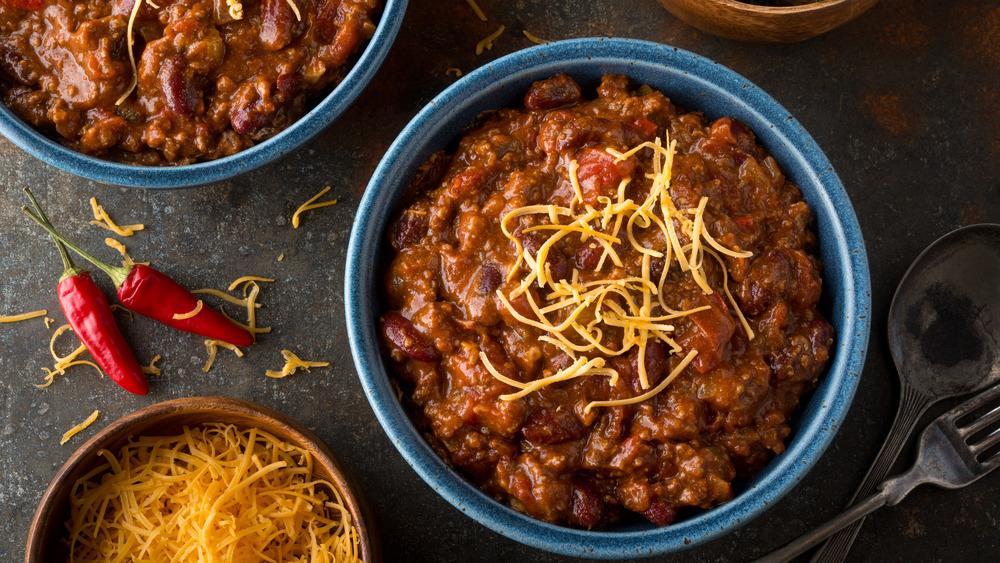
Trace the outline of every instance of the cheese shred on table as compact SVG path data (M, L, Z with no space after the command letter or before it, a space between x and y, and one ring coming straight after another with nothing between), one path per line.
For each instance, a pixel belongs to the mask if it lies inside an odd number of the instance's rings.
M17 322L47 315L47 310L40 310L36 311L8 316L4 315L0 315L0 322L4 323Z
M95 219L89 223L111 231L120 236L127 237L132 235L137 231L142 230L146 227L142 224L118 226L110 217L103 207L98 204L96 198L92 197L90 201ZM137 5L141 4L137 1Z
M493 42L505 31L505 26L501 25L495 32L478 42L475 51L477 55L481 55L484 50L491 50L493 46Z
M88 365L97 370L99 374L104 374L101 370L95 363L84 360L75 360L78 356L87 350L85 345L81 344L72 352L65 356L59 356L55 350L55 343L58 337L68 330L72 331L70 324L64 324L57 328L54 332L50 340L49 350L51 355L55 362L52 370L42 367L46 373L45 382L41 384L37 384L36 387L41 388L46 388L52 384L56 375L64 375L68 368L79 365Z
M500 396L505 400L515 400L553 383L584 376L606 376L614 386L619 375L605 360L638 349L637 366L642 395L614 401L592 401L586 408L632 404L649 399L667 387L697 355L697 349L689 350L665 379L652 389L645 368L645 351L650 338L662 341L673 356L685 351L672 337L674 326L669 321L711 308L707 306L677 311L665 304L663 287L672 266L694 281L707 296L713 293L704 269L705 254L717 261L723 274L723 292L750 340L754 334L728 289L726 266L719 254L740 258L751 257L750 252L725 248L710 235L703 216L709 199L702 196L696 208L678 209L669 193L676 142L645 142L623 153L607 148L607 152L619 162L649 148L653 154L649 193L641 203L625 197L630 178L620 182L616 198L599 196L600 209L584 204L576 160L567 164L566 173L576 195L570 206L532 205L515 209L501 219L501 230L518 248L518 257L506 280L517 285L509 294L498 288L496 294L505 309L520 322L546 332L538 338L559 348L574 361L571 365L550 376L530 382L520 382L499 372L482 351L479 358L491 375L519 391ZM628 244L641 255L641 277L596 278L582 283L579 270L574 269L569 280L552 279L546 258L557 242L570 235L583 237L580 241L595 240L604 250L594 272L599 273L607 262L623 266L614 244ZM510 230L510 221L525 215L539 216L544 222L523 230L547 236L534 256L524 251L520 241ZM663 248L644 247L636 237L637 230L658 229L669 243ZM511 302L523 296L532 314L527 316L515 309ZM658 279L650 277L652 258L663 260L664 266ZM528 290L534 285L547 293L539 304ZM621 335L620 341L604 337L612 331Z
M306 211L333 205L337 204L337 198L326 202L313 203L318 199L331 190L331 186L327 186L317 194L308 200L303 204L293 213L292 220L293 228L298 228L300 223L299 216Z
M545 44L550 43L550 41L542 39L532 34L526 30L522 30L525 37L530 41L537 44Z
M99 415L99 411L95 410L87 419L73 427L63 434L60 443L62 445L69 441L72 437L89 426L96 421Z
M270 370L266 371L265 375L272 378L283 378L293 374L299 369L303 369L309 373L311 367L324 367L329 366L328 362L305 361L301 359L289 350L282 350L282 354L285 359L286 363L280 371Z
M263 431L218 423L207 423L172 436L146 436L133 439L115 455L105 449L98 452L104 462L75 483L70 492L68 530L69 561L323 561L336 562L359 561L358 532L340 491L330 482L319 477L309 452Z
M487 17L474 0L466 0L469 5L472 9L478 18L482 21L487 21Z

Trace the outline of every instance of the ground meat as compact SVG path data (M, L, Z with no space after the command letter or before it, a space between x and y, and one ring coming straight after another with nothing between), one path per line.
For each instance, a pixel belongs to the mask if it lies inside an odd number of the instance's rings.
M605 76L594 100L585 100L583 88L566 75L536 83L524 97L524 107L493 112L461 140L454 155L438 155L421 170L387 235L386 304L382 318L383 339L392 368L418 421L425 425L437 451L489 493L532 516L551 522L591 528L639 515L661 527L698 508L707 509L733 498L732 480L751 475L784 449L793 410L824 370L834 339L833 329L818 312L821 280L809 207L747 127L730 117L707 122L702 115L681 112L661 93L644 86L632 91L625 76ZM671 320L670 333L616 354L597 353L614 372L571 378L528 393L516 393L519 386L560 372L575 361L565 349L542 337L548 333L520 320L535 315L528 297L540 308L553 303L545 290L533 285L506 305L500 300L517 288L526 267L520 253L533 259L546 249L544 268L551 280L629 279L644 275L643 255L624 235L604 245L593 235L553 237L533 215L502 222L511 211L533 205L601 207L622 193L635 203L644 201L652 188L653 149L644 149L623 160L611 154L668 136L677 143L668 195L677 209L692 210L707 198L702 219L713 240L727 248L751 253L704 258L702 266L709 292L663 255L647 259L649 280L663 278L663 303L670 309L695 312ZM589 407L592 402L636 398L665 381L691 350L695 359L661 390L641 402ZM636 227L633 234L639 245L666 252L669 242L664 229ZM622 342L623 329L604 325L602 344L612 352ZM690 244L690 234L680 229L680 244ZM606 246L620 257L620 265L607 257ZM667 314L657 302L649 316ZM611 235L611 223L593 228ZM576 165L577 186L567 170Z
M0 92L4 102L15 114L74 150L112 160L136 164L185 164L232 155L282 131L306 112L308 98L342 79L348 60L373 34L380 0L293 0L302 18L296 17L289 0L243 1L242 19L234 19L226 0L39 0L37 9L19 10L0 2ZM142 1L133 23L133 51L137 68L135 90L119 103L134 79L129 57L128 22L136 1Z

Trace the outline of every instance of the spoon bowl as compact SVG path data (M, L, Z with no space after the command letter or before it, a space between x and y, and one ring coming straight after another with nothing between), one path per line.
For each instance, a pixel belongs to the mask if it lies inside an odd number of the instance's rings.
M889 310L889 343L892 356L900 376L908 379L910 385L928 395L941 398L958 396L985 388L1000 380L1000 224L978 224L956 230L940 238L919 255L904 276L898 287Z

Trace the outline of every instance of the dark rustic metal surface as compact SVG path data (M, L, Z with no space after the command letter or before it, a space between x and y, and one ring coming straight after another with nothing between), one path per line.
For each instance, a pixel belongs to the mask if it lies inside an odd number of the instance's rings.
M834 443L803 483L763 516L721 539L670 558L677 561L743 561L777 547L838 513L877 452L895 412L897 386L885 336L885 319L894 288L911 260L932 240L961 225L1000 220L1000 3L989 1L925 3L885 0L850 24L814 40L792 45L747 45L702 34L669 15L655 0L478 0L490 21L479 22L464 0L412 0L398 40L372 85L346 115L306 148L273 165L223 185L187 191L139 191L89 183L45 165L3 139L0 148L0 315L44 308L62 325L54 288L61 270L54 245L19 210L23 187L32 187L53 221L72 237L112 261L118 255L104 246L105 232L87 224L93 195L122 223L144 222L147 229L126 240L130 252L193 287L222 287L246 273L277 278L264 286L260 323L274 328L240 359L223 350L210 373L200 370L206 358L201 339L140 319L122 324L141 362L159 353L164 375L153 377L148 397L132 397L87 368L75 368L47 389L36 389L50 360L46 347L51 333L40 319L0 326L0 561L21 560L32 513L47 483L76 446L117 417L154 402L182 396L221 395L253 400L279 409L315 430L346 462L362 484L380 530L387 561L563 561L492 533L450 506L416 476L387 440L368 406L354 372L343 318L342 271L353 214L378 159L408 119L455 78L445 73L452 66L466 72L504 54L530 46L522 29L546 39L607 35L659 41L702 54L746 76L788 108L825 149L852 198L868 247L873 289L873 329L867 363L854 404ZM960 492L921 487L899 506L869 517L850 556L857 561L971 561L995 558L1000 549L1000 476L992 475ZM264 377L264 371L281 367L280 349L291 349L305 359L330 361L333 365L279 380ZM289 224L293 209L328 184L339 204L306 214L299 230ZM99 422L62 447L60 435L96 408L102 412ZM507 28L492 50L476 57L475 44L502 24Z

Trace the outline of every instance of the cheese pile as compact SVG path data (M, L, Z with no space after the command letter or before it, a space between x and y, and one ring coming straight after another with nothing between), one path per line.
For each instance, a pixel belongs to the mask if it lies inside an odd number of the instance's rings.
M358 533L341 494L332 483L316 478L310 453L258 429L241 430L231 424L209 423L170 437L141 437L124 446L116 457L105 449L98 452L105 462L81 478L71 489L68 545L71 561L280 561L299 560L322 561L358 561Z
M674 327L669 321L704 310L709 306L677 311L665 304L663 287L671 268L675 266L698 285L706 296L713 293L704 269L706 255L717 261L724 275L722 288L750 339L754 335L729 291L725 266L719 254L740 258L751 257L751 252L728 249L716 241L707 230L704 218L708 197L702 197L696 208L678 209L669 193L676 142L663 143L658 137L655 142L645 142L624 153L608 148L607 152L620 162L647 148L653 153L649 192L641 203L625 196L631 177L621 181L615 198L599 196L600 209L584 204L576 160L571 161L566 171L575 193L571 206L533 205L515 209L504 216L500 224L505 236L517 246L518 258L506 280L517 284L507 295L499 288L496 293L506 310L520 322L546 332L539 339L562 349L574 363L553 375L526 384L501 374L481 351L480 359L494 377L520 390L500 397L512 401L550 384L581 376L607 376L615 386L619 375L604 358L618 356L637 348L640 387L648 392L620 401L593 401L585 409L601 406L630 404L646 400L665 388L693 359L698 351L692 348L664 380L651 391L645 364L645 350L650 339L657 339L667 345L671 354L680 354L683 348L671 337ZM553 280L547 261L548 255L562 238L579 235L583 243L593 238L604 250L591 281L581 282L581 272L574 268L570 280ZM599 276L609 259L616 267L624 266L613 245L626 242L642 257L640 277L611 278ZM538 214L544 221L521 232L551 233L533 257L509 228L515 218ZM648 248L638 241L636 234L643 229L658 229L669 243L664 249ZM511 301L523 297L534 315L526 317L515 308ZM660 259L665 264L658 279L651 279L651 260ZM529 289L534 285L546 293L538 304ZM610 333L621 334L621 341L608 342Z

